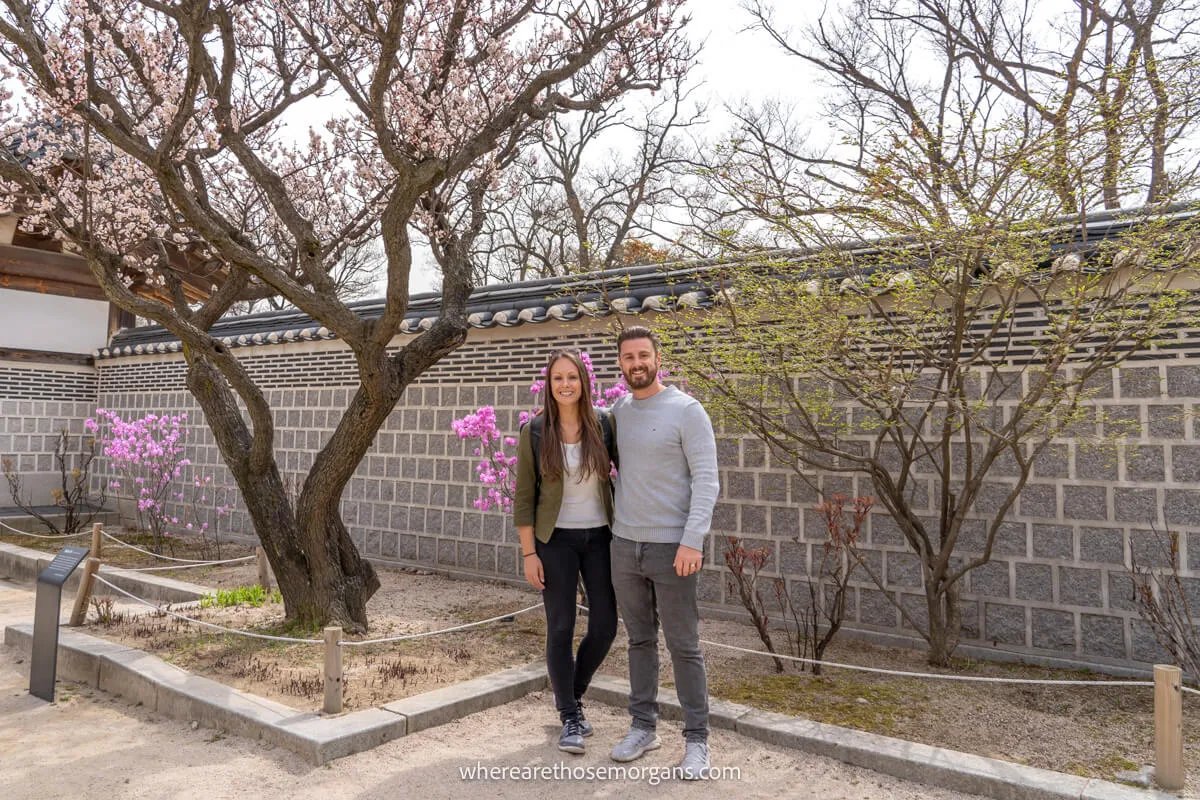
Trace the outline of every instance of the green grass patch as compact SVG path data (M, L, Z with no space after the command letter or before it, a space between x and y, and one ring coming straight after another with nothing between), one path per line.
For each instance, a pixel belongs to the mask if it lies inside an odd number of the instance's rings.
M232 607L244 605L259 607L267 602L276 603L282 603L282 595L277 589L269 593L260 585L249 585L227 590L218 590L213 594L208 594L201 598L200 608L219 607Z

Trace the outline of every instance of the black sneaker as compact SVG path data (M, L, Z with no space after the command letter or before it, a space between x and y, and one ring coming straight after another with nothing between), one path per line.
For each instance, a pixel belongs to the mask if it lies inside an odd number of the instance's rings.
M574 754L582 754L586 751L583 737L582 726L578 717L571 717L564 722L558 745L558 750Z

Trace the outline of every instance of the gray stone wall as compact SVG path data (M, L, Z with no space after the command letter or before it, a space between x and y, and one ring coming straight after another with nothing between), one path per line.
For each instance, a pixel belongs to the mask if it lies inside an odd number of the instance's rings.
M1192 419L1200 397L1200 363L1178 356L1137 363L1102 380L1094 405L1097 416L1078 434L1099 433L1116 418L1125 422L1126 444L1099 448L1080 438L1060 440L1049 449L1002 526L990 563L968 575L963 600L964 645L1117 665L1158 660L1157 644L1132 607L1127 569L1132 553L1143 563L1157 559L1153 529L1183 530L1183 556L1192 582L1200 573L1200 446ZM617 376L611 335L601 320L472 331L469 342L412 385L391 415L347 490L341 510L356 542L370 558L508 578L519 577L520 561L516 532L506 514L479 511L472 504L480 496L471 445L452 434L450 422L482 405L495 405L501 426L516 433L518 412L532 406L529 386L552 348L568 344L588 348L605 380ZM812 507L821 493L871 494L868 486L845 476L812 475L814 487L771 458L757 439L718 430L722 486L701 581L703 599L711 608L740 609L727 590L723 557L726 535L738 535L773 552L768 572L800 591L825 534ZM284 470L297 482L339 419L354 385L348 352L335 341L238 349L276 408L277 453ZM218 481L229 481L198 407L183 387L183 359L172 354L101 360L99 403L127 415L188 411L193 428L191 460ZM891 595L919 619L923 612L920 569L893 522L884 514L872 513L866 532L868 555ZM861 572L850 599L850 623L855 629L912 635L884 593ZM962 555L978 551L991 506L986 496L965 531ZM927 475L918 488L919 505L932 516L936 487ZM252 535L250 521L238 510L223 529ZM1000 470L994 477L995 488L1016 479Z
M75 434L83 433L83 420L95 411L98 384L96 370L92 368L0 360L0 459L10 459L21 474L26 500L38 505L51 504L50 490L61 485L53 457L59 431L64 428ZM6 481L0 479L0 507L10 506L12 501Z

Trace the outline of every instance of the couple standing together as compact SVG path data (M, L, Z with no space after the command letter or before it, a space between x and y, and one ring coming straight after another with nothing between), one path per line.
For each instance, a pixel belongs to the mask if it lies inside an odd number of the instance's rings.
M577 351L563 350L550 355L542 412L522 428L519 440L515 511L527 581L542 591L547 620L547 668L562 726L558 749L580 755L592 730L579 702L616 636L618 606L628 634L631 729L610 754L615 761L631 761L657 748L658 633L660 622L673 665L677 693L684 712L685 756L680 765L683 778L705 778L708 767L708 697L704 659L699 645L698 580L703 561L703 545L719 490L715 439L709 417L697 400L659 381L659 344L652 330L631 326L617 337L619 365L631 393L614 402L611 412L593 408L588 376ZM575 653L576 586L581 575L588 600L587 631ZM610 480L610 460L618 469Z

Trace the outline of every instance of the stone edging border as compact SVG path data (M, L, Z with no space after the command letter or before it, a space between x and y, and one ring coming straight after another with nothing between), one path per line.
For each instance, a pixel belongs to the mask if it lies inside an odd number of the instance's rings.
M185 603L199 600L204 594L211 593L212 589L171 578L143 572L135 572L102 564L99 574L116 585L149 601L160 603ZM0 542L0 576L7 574L12 579L19 582L31 584L35 583L38 573L48 565L54 554ZM77 569L66 582L63 591L72 592L77 590L82 573L82 569ZM96 594L105 594L105 589L98 586Z
M739 704L710 699L709 726L729 730L770 744L817 754L917 783L1004 800L1178 800L1178 796L1008 762L760 710ZM623 708L628 702L629 682L603 676L594 677L586 696L596 701ZM683 714L675 691L660 687L658 697L660 714L664 719L682 720ZM721 767L719 752L715 752L714 763Z
M509 702L546 687L548 680L543 663L510 669L389 703L385 706L328 717L316 713L300 711L193 674L142 651L64 628L59 631L58 678L84 683L177 720L190 721L252 739L261 739L294 752L317 765L378 746L391 740ZM33 626L28 623L6 627L3 642L27 654L31 651Z

